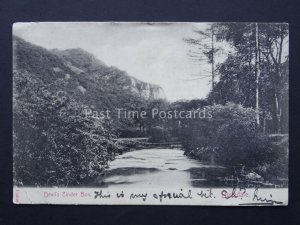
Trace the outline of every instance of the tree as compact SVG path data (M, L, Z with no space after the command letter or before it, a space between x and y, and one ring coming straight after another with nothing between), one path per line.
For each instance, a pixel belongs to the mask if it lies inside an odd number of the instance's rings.
M266 73L270 75L269 79L271 86L272 98L271 107L272 107L271 111L272 119L274 123L274 130L279 133L283 132L287 132L285 127L286 121L287 114L286 110L287 106L285 103L288 97L288 91L285 89L288 89L288 69L287 71L288 63L288 56L286 52L283 51L287 50L288 38L288 24L273 24L272 26L268 24L261 24L261 44L262 60L264 60Z
M214 90L215 82L215 57L216 53L221 49L217 47L216 46L216 36L215 32L217 24L211 24L209 27L204 30L196 29L193 31L198 34L198 38L185 38L184 41L190 45L192 45L194 50L190 50L188 54L191 59L200 65L205 65L210 64L211 66L211 71L209 75L197 74L195 79L191 79L194 80L206 78L211 76L211 80L212 90ZM207 72L209 71L204 71Z
M259 127L265 131L278 133L287 132L287 106L286 101L288 98L288 59L287 54L288 32L288 28L286 24L260 24L250 23L246 24L236 23L226 23L224 24L219 24L215 32L217 40L223 40L228 42L232 47L232 53L228 55L224 62L217 65L217 70L220 77L215 89L209 94L209 98L223 104L230 101L241 104L247 107L251 107L256 109L256 120Z

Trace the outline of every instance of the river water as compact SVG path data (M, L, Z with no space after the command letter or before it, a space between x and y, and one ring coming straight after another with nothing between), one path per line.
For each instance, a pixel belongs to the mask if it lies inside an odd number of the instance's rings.
M205 164L197 160L188 158L181 149L164 149L158 148L160 149L149 149L137 150L125 153L121 155L117 156L115 160L110 162L109 167L103 177L99 177L96 182L97 186L108 187L137 188L148 187L146 188L169 187L175 188L178 187L182 188L197 187L223 187L227 185L224 179L227 175L226 168L214 165Z

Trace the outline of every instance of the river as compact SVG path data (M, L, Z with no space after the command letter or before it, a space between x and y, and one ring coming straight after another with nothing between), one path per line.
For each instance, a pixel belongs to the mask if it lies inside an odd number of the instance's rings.
M145 187L149 188L166 187L178 187L182 188L197 187L223 187L227 185L224 179L227 175L226 168L219 166L206 164L194 159L191 159L184 155L183 151L179 149L160 149L149 149L137 150L125 153L116 157L117 158L109 163L109 167L103 177L99 177L96 182L97 186L108 187L116 187L118 186L124 188L141 188Z

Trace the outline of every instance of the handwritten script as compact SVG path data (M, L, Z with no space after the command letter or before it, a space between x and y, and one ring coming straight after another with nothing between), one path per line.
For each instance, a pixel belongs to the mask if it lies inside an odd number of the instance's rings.
M218 205L218 201L227 201L231 202L236 205L280 205L284 202L273 199L273 194L266 189L260 193L259 188L247 190L246 188L235 188L235 187L231 189L211 189L184 189L182 188L177 191L169 191L165 190L157 191L145 191L133 192L122 190L115 192L109 192L109 190L105 189L97 191L94 191L94 199L104 200L111 199L124 199L127 201L133 201L137 203L142 202L146 202L168 203L170 200L173 204L179 201L183 201L188 204L187 200L188 201L203 200L207 203L212 202L216 205Z

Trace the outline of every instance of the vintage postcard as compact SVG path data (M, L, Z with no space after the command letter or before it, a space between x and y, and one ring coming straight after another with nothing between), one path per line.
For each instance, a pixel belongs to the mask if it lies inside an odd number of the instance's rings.
M288 205L288 156L289 130L288 126L289 82L289 28L287 23L251 23L129 22L34 22L30 23L14 23L13 28L13 159L14 188L13 203L20 204L159 205L275 206Z

